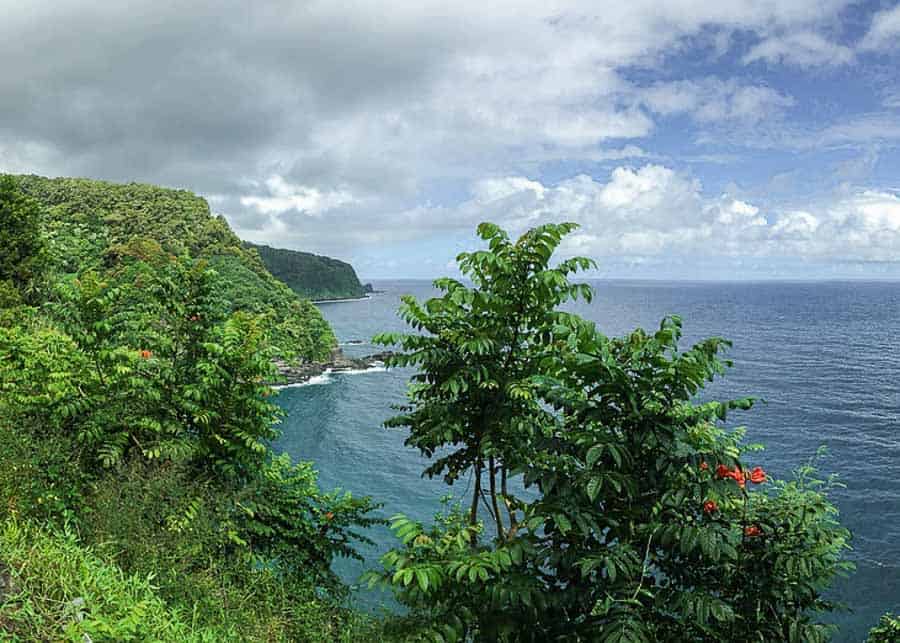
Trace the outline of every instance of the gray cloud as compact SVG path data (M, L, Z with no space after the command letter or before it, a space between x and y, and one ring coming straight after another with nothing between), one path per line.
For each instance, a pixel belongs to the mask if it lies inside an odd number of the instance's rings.
M761 82L708 76L639 84L630 73L660 70L669 57L683 54L694 38L710 38L718 58L727 52L736 31L756 33L762 43L784 34L803 33L815 56L827 48L816 30L833 25L848 0L725 0L714 3L644 0L600 6L587 0L553 0L537 3L432 2L224 1L98 3L85 0L0 0L0 61L0 169L154 182L198 190L248 238L350 256L358 247L461 229L476 219L472 195L497 177L534 176L547 165L611 164L655 155L646 142L668 116L689 115L694 123L715 133L783 121L795 98ZM866 138L868 122L829 131L833 140ZM770 48L749 56L775 63L784 56Z

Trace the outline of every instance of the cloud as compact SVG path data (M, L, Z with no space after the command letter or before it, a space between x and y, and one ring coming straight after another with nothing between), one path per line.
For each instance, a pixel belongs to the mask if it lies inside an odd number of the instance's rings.
M715 3L637 1L599 6L586 0L554 0L540 3L394 2L388 12L375 2L267 1L250 5L236 0L175 5L141 0L117 7L85 0L15 2L1 1L0 52L6 71L0 79L0 145L39 171L89 175L120 180L134 179L194 187L204 193L238 193L242 179L263 180L272 174L327 192L342 183L357 191L405 191L412 194L437 177L496 172L526 154L546 159L590 158L599 142L646 137L655 127L623 73L626 69L658 67L666 56L682 52L691 37L711 29L720 32L807 28L834 18L847 2L843 0L798 0L794 2L731 0ZM755 102L768 105L772 96L753 96L751 92L725 106L708 105L735 117ZM60 168L27 149L49 148L65 161ZM0 164L11 166L7 150Z
M895 115L888 113L867 113L848 119L844 122L828 126L817 132L807 141L798 141L800 147L823 146L836 146L862 143L883 142L890 142L900 140L900 122Z
M864 50L885 50L896 48L900 34L900 5L874 14L870 28L860 43L860 48Z
M701 80L686 80L655 83L642 91L642 101L651 111L664 116L686 114L699 123L708 124L727 122L752 125L771 118L777 118L796 103L793 98L767 86L742 84L735 80L724 81L716 78L706 78Z
M274 175L265 181L269 196L245 196L240 199L241 204L250 208L262 214L280 214L292 211L317 216L341 206L354 203L359 200L346 191L339 190L327 192L323 192L313 187L291 184L278 175Z
M397 0L388 9L376 2L198 0L190 3L0 0L0 61L0 170L144 181L192 189L212 197L213 205L248 239L349 257L387 245L468 233L475 222L497 216L518 227L571 214L585 223L579 238L586 248L638 258L702 248L728 253L788 244L771 231L779 218L745 193L739 198L707 195L698 179L681 171L687 162L729 164L710 171L719 185L763 170L745 164L757 147L791 150L900 141L900 130L890 97L878 113L828 111L828 120L808 121L806 91L760 65L741 65L739 43L754 42L743 61L806 67L854 62L833 32L850 0L723 0L716 2L637 0L599 5L589 0L549 0L545 2ZM893 12L877 14L863 43L886 51ZM827 231L832 219L799 198L795 211L810 211Z
M821 125L817 122L800 123L781 120L771 118L745 127L711 129L699 132L696 141L705 145L717 145L726 144L751 149L816 151L847 148L864 152L875 146L896 147L900 139L900 119L891 111L854 113L829 124Z
M649 164L639 168L617 167L605 182L583 175L549 185L522 177L506 177L475 185L472 200L462 205L455 214L455 221L473 222L479 212L517 232L542 222L571 220L582 226L569 241L565 251L598 257L711 256L738 257L773 257L796 256L833 260L874 261L900 261L900 197L890 192L870 190L852 191L804 208L774 209L765 213L756 205L730 195L706 196L699 181L662 166Z
M766 62L770 64L788 64L802 67L847 65L854 61L854 52L848 47L828 40L816 32L802 31L783 35L768 37L751 48L742 58L743 64L751 64L755 62Z

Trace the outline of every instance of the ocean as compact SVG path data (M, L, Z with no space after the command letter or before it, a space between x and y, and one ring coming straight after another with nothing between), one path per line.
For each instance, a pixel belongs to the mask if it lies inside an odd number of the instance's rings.
M852 609L834 618L842 625L835 642L862 641L884 611L900 612L900 282L652 282L596 281L594 302L571 305L570 309L595 322L606 335L620 335L638 327L654 330L663 316L677 313L684 321L683 347L707 336L723 336L735 344L728 354L735 366L707 391L718 398L752 396L766 401L736 418L748 429L747 441L767 446L752 459L776 477L789 477L793 469L809 460L823 444L829 454L818 463L824 474L837 473L846 487L833 493L844 523L854 534L851 556L859 568L850 578L840 581L831 595ZM323 489L341 488L372 497L384 505L380 512L385 518L399 512L427 522L439 508L439 499L450 491L441 481L421 478L426 460L404 445L405 431L381 427L384 420L394 414L391 405L403 402L409 370L326 375L306 385L282 390L277 400L287 413L276 448L316 464ZM370 340L377 332L406 330L396 311L402 293L424 299L436 293L426 281L375 282L381 292L365 300L319 304L342 343ZM378 557L395 542L386 527L371 530L376 546L360 548L367 562L338 561L337 569L352 584L366 568L378 567ZM390 605L389 596L359 589L359 599L369 606ZM382 350L372 344L344 344L346 354L359 356Z

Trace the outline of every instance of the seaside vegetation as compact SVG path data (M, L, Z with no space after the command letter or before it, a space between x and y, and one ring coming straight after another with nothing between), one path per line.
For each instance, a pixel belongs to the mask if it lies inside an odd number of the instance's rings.
M276 248L244 242L244 247L251 251L255 251L269 272L287 285L300 296L314 300L344 299L365 297L367 289L360 281L353 267L348 263L332 258L293 250Z
M478 227L487 249L459 255L460 268L469 281L437 280L442 295L421 303L406 296L400 311L414 333L380 335L377 341L399 348L390 364L414 369L407 402L387 424L408 431L407 444L432 460L425 473L457 486L469 480L468 494L425 525L398 514L391 521L399 542L367 580L391 587L405 612L379 620L351 606L348 587L331 570L336 556L360 557L356 547L378 520L374 500L320 490L312 463L295 462L271 449L281 413L272 402L273 357L320 358L334 341L326 323L244 251L226 224L189 193L79 181L0 177L0 537L0 639L16 641L611 641L826 641L833 632L826 593L832 580L853 567L844 557L851 541L827 495L838 481L818 478L813 462L800 466L792 481L775 481L753 461L754 448L729 421L754 400L713 400L703 394L704 384L726 372L728 341L714 338L680 349L681 320L665 318L656 331L611 338L561 305L593 292L569 277L593 264L580 257L552 265L552 255L574 224L541 225L514 241L493 224ZM872 641L896 641L897 621L886 615L872 632Z
M303 303L284 286L270 290L249 279L239 285L248 305L236 305L222 275L255 275L266 285L277 283L247 260L224 223L207 215L193 196L143 186L105 187L91 182L22 180L32 193L45 188L44 203L24 194L18 180L0 177L0 230L4 230L0 320L0 636L3 640L142 641L219 641L368 640L373 621L346 608L347 588L330 569L335 556L359 556L352 545L374 521L372 500L319 489L313 465L271 451L281 411L272 401L273 357L302 347L304 359L318 357L316 342L329 347L334 338L318 314L293 319ZM145 223L126 233L132 213ZM218 263L231 247L234 260ZM180 215L162 216L167 208L179 209ZM287 311L274 308L284 301L292 305Z
M41 214L39 224L49 273L68 280L89 272L103 274L135 259L151 260L161 254L204 261L216 272L212 278L216 293L232 312L242 311L261 317L272 341L284 357L309 361L326 359L336 343L333 333L314 305L294 292L270 273L254 251L245 249L222 216L213 216L206 201L190 192L140 184L119 184L83 179L18 176L14 181L25 198L30 196Z

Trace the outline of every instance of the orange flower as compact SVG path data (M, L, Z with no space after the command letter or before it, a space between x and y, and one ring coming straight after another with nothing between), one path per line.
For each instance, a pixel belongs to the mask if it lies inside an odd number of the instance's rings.
M701 471L707 471L709 468L708 462L702 461L699 467Z
M766 481L767 477L765 471L760 467L758 466L754 468L750 472L745 474L746 478L751 482L755 484L760 484Z
M705 513L710 514L714 513L714 512L718 511L718 506L716 502L712 500L707 500L703 505L703 509Z
M150 359L153 355L151 351L145 349L140 351L140 357L143 359Z
M725 464L720 464L717 467L716 474L719 479L731 478L736 481L740 488L745 488L745 480L743 472L738 465L733 469L728 468Z
M331 521L334 517L334 513L329 511L325 515L326 520Z
M745 536L752 537L756 537L761 535L762 533L761 529L756 525L749 525L744 528L744 532Z

